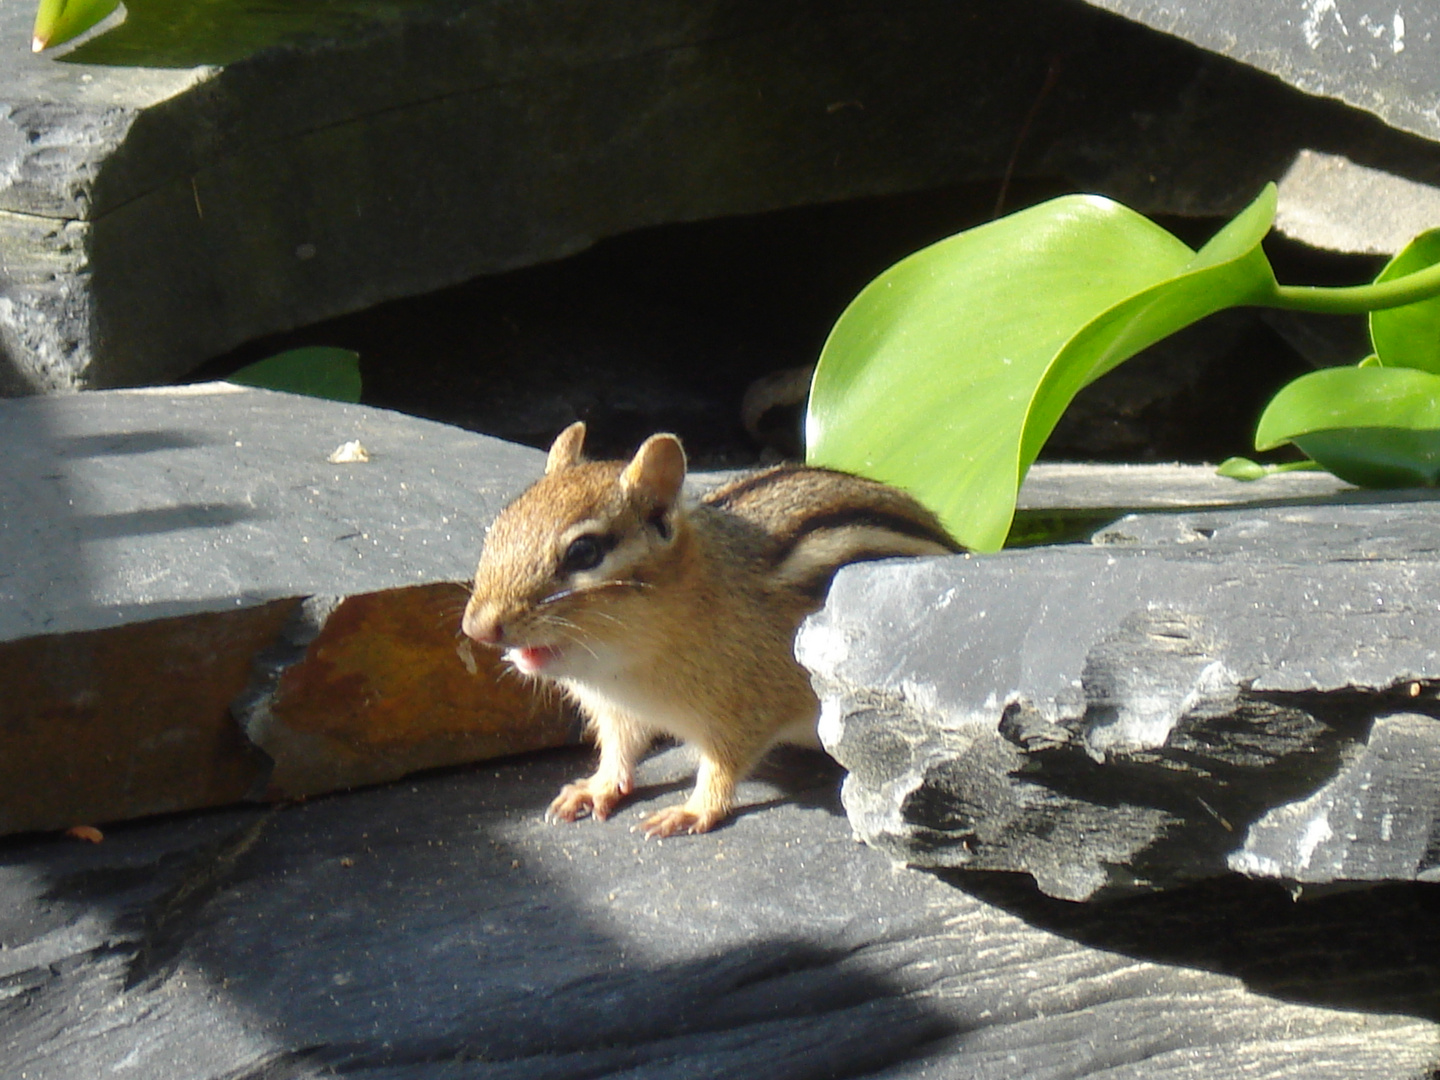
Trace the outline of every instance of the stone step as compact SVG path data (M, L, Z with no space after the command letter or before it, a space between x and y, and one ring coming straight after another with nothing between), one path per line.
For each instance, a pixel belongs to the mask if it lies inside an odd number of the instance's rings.
M1440 1062L1433 900L1418 885L1293 898L1277 885L1242 881L1104 904L1067 904L1034 895L1016 875L941 876L894 868L882 854L855 842L835 799L836 771L792 758L740 787L741 813L715 833L647 842L629 828L682 795L694 763L676 749L641 764L634 801L609 822L546 825L542 810L559 786L587 770L587 755L563 750L270 809L239 808L133 823L90 845L38 837L8 841L0 865L0 1025L8 1074L40 1080L92 1080L96 1077L383 1077L389 1080L579 1080L603 1076L1017 1080L1021 1077L1130 1080L1253 1080L1256 1076L1368 1080L1429 1077Z
M214 383L162 390L115 391L0 401L0 444L8 464L0 478L0 725L8 735L0 762L0 832L60 828L256 798L290 798L385 780L421 769L560 744L573 738L574 716L501 671L493 653L469 649L457 623L486 523L541 469L544 456L533 450L384 410ZM331 453L353 439L369 452L367 463L331 464Z

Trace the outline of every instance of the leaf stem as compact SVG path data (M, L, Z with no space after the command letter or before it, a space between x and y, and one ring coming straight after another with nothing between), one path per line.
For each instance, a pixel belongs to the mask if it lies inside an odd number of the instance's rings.
M1262 305L1325 314L1363 314L1373 310L1397 307L1440 296L1440 263L1390 281L1348 287L1277 286L1271 297L1261 301Z

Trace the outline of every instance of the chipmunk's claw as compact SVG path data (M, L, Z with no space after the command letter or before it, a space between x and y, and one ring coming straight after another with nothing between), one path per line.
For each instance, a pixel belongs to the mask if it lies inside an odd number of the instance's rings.
M698 834L710 831L723 819L724 813L706 810L695 811L687 803L665 809L651 816L635 828L643 833L647 839L671 837L680 833Z
M618 806L625 794L620 785L596 783L592 778L577 781L566 785L548 807L544 816L547 823L573 822L590 815L599 821L607 820Z

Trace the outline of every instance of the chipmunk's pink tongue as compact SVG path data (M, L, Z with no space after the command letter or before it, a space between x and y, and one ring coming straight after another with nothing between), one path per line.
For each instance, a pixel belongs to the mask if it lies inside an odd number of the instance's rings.
M513 648L507 651L505 656L522 674L533 675L541 673L558 655L558 650L549 646L533 646L527 647Z

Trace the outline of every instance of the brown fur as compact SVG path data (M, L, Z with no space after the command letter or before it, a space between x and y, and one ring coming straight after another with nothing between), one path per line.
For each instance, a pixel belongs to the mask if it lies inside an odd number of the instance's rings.
M648 836L707 831L730 814L735 786L768 748L780 740L813 744L818 705L806 673L793 656L793 638L802 618L817 608L831 576L843 562L899 554L938 554L958 549L934 517L905 493L886 486L831 471L785 466L731 482L692 506L683 503L684 453L674 436L654 435L629 462L586 462L581 455L584 427L576 423L555 439L544 477L501 513L489 532L462 627L481 643L510 648L511 662L540 664L539 677L557 682L586 714L601 752L596 774L565 787L549 808L552 819L607 818L633 785L634 767L657 735L669 734L697 747L701 758L696 788L686 803L651 816L642 826ZM599 537L605 550L604 560L590 570L566 569L566 557L577 536Z

